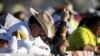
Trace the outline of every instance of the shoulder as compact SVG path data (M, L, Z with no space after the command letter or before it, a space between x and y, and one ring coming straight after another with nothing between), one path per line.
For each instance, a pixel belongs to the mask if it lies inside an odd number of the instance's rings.
M26 26L22 25L19 27L19 30L23 32L24 33L28 33L28 30Z
M91 34L90 30L87 28L82 26L82 27L77 28L73 33L75 36L81 35L81 36L85 36L85 35ZM76 34L78 34L76 35ZM84 34L86 34L84 35Z
M90 34L89 30L86 30L88 29L84 27L80 27L78 28L70 35L69 40L72 41L70 40L75 41L76 38L79 42L79 39L82 40L86 38L90 37L91 33Z

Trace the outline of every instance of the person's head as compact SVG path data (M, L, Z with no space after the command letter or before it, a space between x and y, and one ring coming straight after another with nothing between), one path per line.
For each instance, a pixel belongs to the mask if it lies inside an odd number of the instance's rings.
M42 27L38 21L37 21L35 16L34 15L30 17L28 22L30 31L33 37L36 37L41 35L45 33Z
M24 20L26 19L26 14L24 12L20 11L19 11L15 13L14 12L14 16L19 19L23 21Z
M37 32L38 34L35 34L37 36L38 35L38 36L47 36L48 38L51 38L54 37L55 34L55 30L57 30L55 29L54 21L51 15L47 11L37 12L33 8L30 8L31 13L34 15L32 17L30 17L29 22L31 22L31 24L29 23L30 25L35 25L35 26L38 26L36 27L36 30L34 29L35 28L34 26L32 26L33 28L30 27L31 29L33 29L33 34L34 32L36 33ZM33 24L33 23L35 23ZM35 31L37 31L35 32ZM32 22L33 21L33 22ZM33 35L34 35L34 34Z
M8 46L8 40L0 39L0 48L3 48Z
M100 16L94 16L90 17L90 18L86 23L85 25L97 36L100 36Z
M47 42L49 38L48 38L43 29L39 22L38 22L34 16L35 15L31 16L29 19L29 23L28 21L30 31L32 36L35 37L41 36L41 39L45 42Z
M66 1L68 2L64 2L63 6L65 6L63 7L71 12L72 10L73 12L73 6L70 2Z

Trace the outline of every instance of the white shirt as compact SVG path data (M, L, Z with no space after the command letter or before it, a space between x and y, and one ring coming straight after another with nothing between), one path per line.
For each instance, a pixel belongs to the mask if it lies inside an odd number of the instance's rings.
M48 55L46 56L50 55L50 50L49 46L42 41L41 37L38 37L33 40L35 41L31 41L31 45L29 47L29 53L35 54L38 55Z

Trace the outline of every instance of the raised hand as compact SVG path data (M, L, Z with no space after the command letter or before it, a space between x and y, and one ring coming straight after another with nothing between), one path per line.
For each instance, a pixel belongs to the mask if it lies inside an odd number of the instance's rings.
M68 10L64 9L64 11L62 13L61 18L63 21L67 21L69 18L70 17L69 12Z

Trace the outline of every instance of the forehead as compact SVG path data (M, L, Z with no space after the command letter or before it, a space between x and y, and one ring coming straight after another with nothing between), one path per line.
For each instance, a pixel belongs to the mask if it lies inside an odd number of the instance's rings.
M31 23L33 24L29 24L34 27L35 26L41 27L42 26L38 23Z
M30 25L31 30L32 29L43 29L41 25L33 23Z

